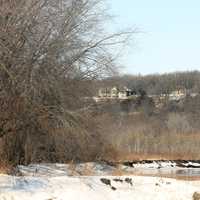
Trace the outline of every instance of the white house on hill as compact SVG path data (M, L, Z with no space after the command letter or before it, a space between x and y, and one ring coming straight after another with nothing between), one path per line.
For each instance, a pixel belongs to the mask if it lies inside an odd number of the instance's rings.
M128 96L132 96L136 95L136 92L132 90L127 88L128 87L119 88L115 86L116 87L108 88L102 88L100 89L98 95L99 93L99 98L115 98L124 99L130 97Z

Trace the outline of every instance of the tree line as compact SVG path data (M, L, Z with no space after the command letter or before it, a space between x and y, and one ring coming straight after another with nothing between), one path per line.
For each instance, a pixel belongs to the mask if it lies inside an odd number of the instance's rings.
M106 86L125 86L138 92L143 89L147 94L168 94L172 92L173 91L181 89L185 89L190 92L196 93L200 93L200 72L198 71L186 71L184 72L178 72L162 74L142 75L125 75L117 76L105 79L98 82L97 84L99 87Z

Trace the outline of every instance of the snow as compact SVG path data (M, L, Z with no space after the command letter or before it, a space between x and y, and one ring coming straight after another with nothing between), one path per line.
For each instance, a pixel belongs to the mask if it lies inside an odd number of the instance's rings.
M0 200L80 200L86 200L90 199L95 200L103 200L101 199L110 200L161 200L191 200L194 192L200 192L200 181L187 181L157 177L149 177L132 175L122 176L109 176L116 167L105 164L95 163L82 163L74 166L74 170L70 164L34 164L27 166L18 166L18 172L21 176L0 175ZM120 165L125 171L133 169L136 170L151 170L159 168L163 168L163 170L171 170L175 165L170 161L163 163L157 162L140 164L136 163L131 167ZM76 170L76 174L81 174L86 169L93 170L94 176L71 176L73 175L72 171ZM196 163L188 163L192 165Z
M162 161L154 161L151 163L138 163L131 165L135 168L158 168L175 167L176 165L176 163L171 161L164 161L166 162Z
M195 181L191 182L181 181L173 179L169 179L154 177L125 176L120 177L108 176L95 176L91 177L87 176L71 177L67 176L51 177L46 176L40 177L34 177L30 176L24 177L14 177L6 175L0 175L0 200L62 200L86 200L90 199L95 200L103 200L101 199L110 200L114 199L117 200L148 200L162 200L160 199L167 200L191 200L194 192L200 191L200 181ZM104 178L111 181L111 186L117 189L113 190L110 185L105 184L100 180ZM125 181L127 177L131 180L133 185Z
M200 163L197 163L189 161L189 162L184 164L187 168L187 166L200 167Z

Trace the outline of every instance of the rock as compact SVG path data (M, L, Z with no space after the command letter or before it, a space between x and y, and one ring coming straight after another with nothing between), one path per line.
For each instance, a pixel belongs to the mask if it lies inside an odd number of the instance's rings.
M132 178L125 178L125 182L129 183L131 186L133 185L132 180Z
M123 180L122 179L116 178L112 180L116 182L121 182L122 184Z
M116 189L116 188L112 186L111 189L115 191Z
M106 185L110 186L110 187L114 192L117 188L112 186L111 184L111 180L104 178L99 179L102 180L100 181Z
M111 181L110 180L105 178L101 178L101 180L100 178L101 182L107 185L110 185L111 187Z
M193 194L193 200L200 200L200 193L196 192Z

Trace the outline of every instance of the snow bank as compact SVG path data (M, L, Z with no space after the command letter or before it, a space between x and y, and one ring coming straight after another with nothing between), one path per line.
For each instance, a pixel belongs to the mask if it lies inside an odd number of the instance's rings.
M46 176L50 177L61 176L83 175L88 172L89 173L90 172L91 174L89 175L110 175L116 168L107 164L103 163L87 162L89 163L71 164L31 164L27 166L19 165L17 168L17 170L20 175L27 176Z

